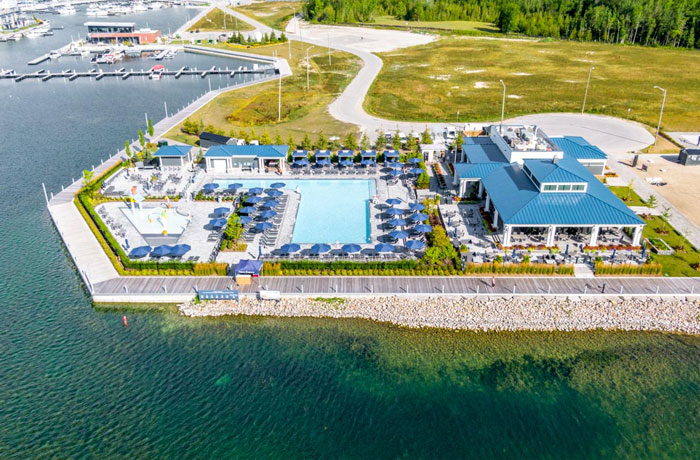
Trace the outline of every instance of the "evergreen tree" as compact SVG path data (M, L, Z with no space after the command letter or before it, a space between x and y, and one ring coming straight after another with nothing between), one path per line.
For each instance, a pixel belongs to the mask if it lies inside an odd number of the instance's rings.
M277 145L283 145L284 143L279 131L276 131L274 143Z
M149 118L148 121L148 125L147 130L150 137L152 137L154 134L154 128L151 120Z
M400 134L398 130L397 129L392 138L392 146L394 150L400 150L402 147L402 143L400 138Z
M427 125L426 125L425 129L421 136L421 143L424 144L432 144L432 138L429 132Z
M357 141L354 132L349 132L344 142L344 147L347 149L354 151L358 149Z
M326 150L328 147L328 142L323 132L324 131L321 131L318 136L315 146L316 149L322 150Z
M360 143L360 149L363 150L369 150L371 146L370 141L366 134L363 134Z
M272 144L272 140L268 131L267 128L265 128L262 135L260 139L260 144L264 145L268 145Z
M139 142L142 149L145 147L145 138L144 134L142 130L138 130L138 132Z
M303 150L312 150L313 148L313 144L310 137L309 137L308 133L306 133L302 141L302 142L301 146Z
M290 152L296 149L297 147L295 140L292 133L290 133L288 137L287 143L289 146Z

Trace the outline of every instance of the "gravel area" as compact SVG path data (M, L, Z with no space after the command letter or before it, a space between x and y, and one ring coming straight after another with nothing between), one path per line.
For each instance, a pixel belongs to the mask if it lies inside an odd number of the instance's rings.
M681 299L653 299L612 297L591 299L556 297L549 298L535 297L436 297L411 299L403 297L355 297L322 301L306 298L286 298L278 302L243 298L240 302L230 301L216 301L199 303L189 302L178 307L183 315L192 317L238 315L296 317L360 318L415 328L429 327L486 331L491 330L537 330L546 331L555 330L566 331L599 329L608 330L637 330L679 332L691 334L700 334L700 304L697 300Z

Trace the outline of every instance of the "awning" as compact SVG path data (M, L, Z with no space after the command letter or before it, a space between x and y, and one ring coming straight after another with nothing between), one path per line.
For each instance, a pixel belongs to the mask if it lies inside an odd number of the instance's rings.
M236 267L235 272L236 275L242 274L258 276L263 265L262 261L246 259L241 259Z

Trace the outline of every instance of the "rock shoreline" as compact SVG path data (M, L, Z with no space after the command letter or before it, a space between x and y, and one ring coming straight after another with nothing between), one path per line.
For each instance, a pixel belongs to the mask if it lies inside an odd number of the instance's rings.
M426 327L486 331L516 331L521 330L552 331L617 330L679 332L690 334L700 334L700 301L676 298L670 299L631 298L612 297L591 299L542 297L450 297L409 298L388 296L384 297L354 297L321 301L309 298L285 298L279 302L242 298L240 302L228 301L186 302L178 307L181 314L191 317L238 315L288 317L344 318L358 318L391 323L412 328Z

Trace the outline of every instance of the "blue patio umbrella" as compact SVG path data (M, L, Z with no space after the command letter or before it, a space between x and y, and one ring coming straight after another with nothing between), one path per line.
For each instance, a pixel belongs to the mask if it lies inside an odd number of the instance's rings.
M156 257L161 257L169 255L171 251L171 247L167 245L162 245L154 248L151 253L151 256Z
M366 166L370 166L375 164L374 160L366 159L360 162L361 165Z
M417 213L410 216L409 219L414 222L422 222L428 220L429 217L425 214L421 213Z
M284 194L283 193L282 191L275 189L271 189L273 190L268 190L266 193L271 197L278 197Z
M396 249L393 245L386 243L380 243L374 246L374 248L376 252L383 253L387 253L392 252Z
M290 244L285 244L280 247L280 249L281 253L286 254L297 252L300 250L300 245L293 243L288 243Z
M395 227L402 227L406 225L406 220L399 218L395 218L388 221L388 224Z
M362 248L359 245L355 244L346 244L342 246L342 252L347 253L355 253L360 252Z
M411 174L415 175L419 175L423 173L424 171L423 169L419 168L414 168L410 170Z
M569 244L567 243L565 251L565 255L568 255L569 253Z
M414 231L421 233L428 233L432 231L433 229L431 225L425 224L419 224L414 227Z
M185 254L191 250L191 246L187 244L179 244L174 246L173 247L172 245L170 254L174 256L181 256Z
M516 250L514 247L512 254L512 255L513 260L516 256Z
M152 250L151 246L141 246L132 249L129 255L130 258L140 258L144 257L149 254Z
M261 197L257 196L247 196L245 199L245 203L248 204L254 204L262 202L263 200Z
M398 177L402 175L403 174L402 171L398 170L391 170L388 174L391 176Z
M613 252L611 257L611 261L614 260L616 253L616 249L613 249Z
M326 166L330 165L331 163L329 159L322 159L317 161L316 160L316 164Z
M395 208L393 207L386 210L385 213L389 215L395 216L404 214L404 211L398 208Z
M209 221L209 226L215 229L220 229L224 227L227 223L227 219L221 218L217 218L219 219L213 219Z
M248 190L248 193L252 195L257 195L262 194L264 190L260 187L253 187Z
M219 184L213 183L208 183L201 187L205 190L207 190L211 191L216 189L219 188Z
M305 166L309 165L309 163L308 159L302 158L302 159L294 161L293 164L293 165L298 166Z
M217 216L224 216L230 212L230 208L226 207L218 207L220 208L216 208L213 210L213 214Z
M286 184L281 182L277 182L270 185L270 188L275 189L284 188Z
M243 187L243 184L239 183L232 183L228 185L228 189L232 190L236 190Z
M248 216L242 216L238 218L241 225L245 225L250 223L251 221L252 223L252 218Z
M405 242L404 246L409 249L414 250L419 250L424 248L425 247L425 243L421 241L417 240L409 240Z
M341 164L339 165L346 167L353 166L354 164L352 160L344 160L338 163Z
M400 163L396 162L389 162L387 166L393 169L402 169L403 167L404 166Z
M264 212L260 213L260 217L264 219L267 219L275 217L277 214L277 212L272 210L267 210L269 211L262 211Z
M256 210L254 207L250 206L246 206L239 209L239 213L245 214L249 214L255 212Z
M258 231L263 231L267 230L272 227L272 224L269 222L260 222L255 225L255 229Z
M425 210L426 206L420 203L411 203L409 206L410 210L415 211L421 211Z
M422 162L423 160L420 158L410 158L408 161L409 163L414 164L418 164Z
M402 203L402 200L401 200L397 198L390 198L386 200L386 203L393 206L394 205L398 205Z
M279 203L279 202L275 200L268 200L264 202L262 206L264 208L273 208L280 204Z
M388 235L395 239L405 239L409 236L407 232L405 231L400 230L396 230L391 232Z
M326 253L330 251L331 249L330 245L323 243L319 243L313 245L310 250L311 253L316 254Z

